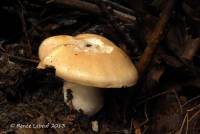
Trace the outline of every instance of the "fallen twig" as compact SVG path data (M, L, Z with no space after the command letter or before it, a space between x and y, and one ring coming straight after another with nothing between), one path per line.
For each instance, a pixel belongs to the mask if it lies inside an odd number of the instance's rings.
M137 120L133 120L132 123L132 125L134 129L135 134L142 134L141 131L140 125L138 121Z
M170 15L175 4L175 0L169 0L165 8L162 12L160 16L160 18L155 27L152 33L149 34L146 39L147 45L144 51L143 55L142 55L138 65L138 69L141 75L142 75L149 64L150 63L154 53L163 34L163 32L170 17Z
M117 3L112 1L106 0L103 2L107 4L110 6L115 9L123 12L126 13L133 15L135 15L135 12L132 10Z
M10 55L8 53L8 56L10 59L19 60L19 61L33 63L38 64L39 62L39 60L34 59L30 59L18 56Z
M95 4L79 0L53 0L54 3L61 4L75 8L79 8L78 9L86 11L92 13L99 15L101 15L101 11L99 7ZM136 19L136 17L122 12L115 9L113 9L113 14L117 16L120 20L127 22L134 22Z
M197 52L200 46L200 38L194 38L196 39L191 39L186 42L184 50L182 54L182 58L187 59L185 60L192 61L193 59L193 58Z
M26 56L31 57L32 53L32 49L31 44L29 38L29 36L27 30L27 25L25 20L23 6L20 0L18 0L19 6L20 6L19 9L20 7L19 12L19 16L21 20L22 26L22 30L24 34L25 41L24 46L27 52L26 51Z

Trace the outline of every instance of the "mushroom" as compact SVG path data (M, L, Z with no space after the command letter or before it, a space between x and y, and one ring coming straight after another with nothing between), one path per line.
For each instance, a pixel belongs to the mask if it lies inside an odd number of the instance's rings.
M127 55L118 47L109 40L99 35L93 34L80 34L74 37L65 35L55 36L48 38L41 43L39 50L39 57L41 61L38 66L38 68L54 67L56 71L56 75L61 78L65 81L63 86L64 98L65 102L67 102L67 89L71 89L73 97L72 102L75 109L80 110L80 109L87 115L93 115L101 109L103 105L103 98L101 93L101 89L112 88L117 88L128 87L136 84L138 77L138 73L135 66Z

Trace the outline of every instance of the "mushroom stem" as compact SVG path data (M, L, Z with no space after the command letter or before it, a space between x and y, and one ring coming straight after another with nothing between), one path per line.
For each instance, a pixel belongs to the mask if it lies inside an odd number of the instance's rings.
M65 80L63 88L64 96L64 100L66 104L68 104L67 101L68 100L67 95L67 90L70 89L71 89L73 97L72 102L73 106L76 110L80 110L81 109L84 113L85 114L90 116L93 115L99 111L103 106L103 99L102 94L99 89L95 87L91 87L78 84L67 82Z

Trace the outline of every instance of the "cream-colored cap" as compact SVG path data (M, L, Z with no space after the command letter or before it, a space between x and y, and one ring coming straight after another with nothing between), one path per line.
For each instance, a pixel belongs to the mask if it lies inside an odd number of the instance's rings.
M126 87L134 85L137 81L138 77L138 73L134 65L130 59L120 48L115 45L109 40L104 37L98 35L92 34L81 34L74 37L68 36L65 37L64 35L51 37L45 40L41 45L39 51L39 56L41 60L40 65L39 63L38 68L54 67L56 70L56 75L61 78L65 80L73 83L96 87L105 88L115 88ZM45 48L49 46L48 44L52 44L46 51Z
M45 57L56 47L60 45L66 44L68 41L68 40L72 40L73 38L72 36L64 35L60 35L58 36L53 36L46 39L42 42L39 48L39 56L40 60L43 60L44 58Z

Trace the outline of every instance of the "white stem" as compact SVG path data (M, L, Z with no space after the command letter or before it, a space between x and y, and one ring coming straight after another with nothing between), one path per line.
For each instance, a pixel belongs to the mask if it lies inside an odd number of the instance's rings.
M103 106L103 98L99 88L92 87L80 85L68 82L64 82L63 90L64 94L64 100L66 104L68 98L67 97L67 89L71 89L73 97L72 102L73 105L76 110L80 110L80 109L85 113L83 114L89 115L93 115L99 111Z

